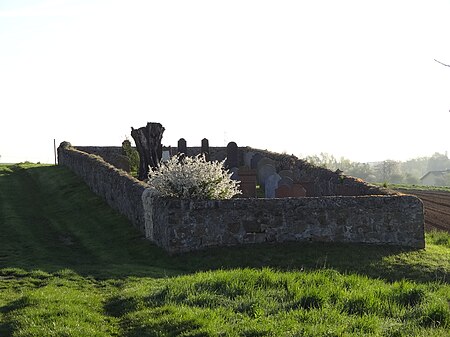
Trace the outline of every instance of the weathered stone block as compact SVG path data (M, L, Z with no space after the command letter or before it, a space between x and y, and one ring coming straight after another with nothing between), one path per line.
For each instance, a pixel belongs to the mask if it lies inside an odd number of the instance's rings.
M243 237L243 243L255 243L255 233L246 233Z
M256 198L257 194L256 189L257 182L256 175L256 170L248 169L241 169L243 168L239 169L240 184L240 188L242 192L242 197L247 198Z
M300 184L291 184L293 185L282 184L275 190L275 194L276 198L298 197L305 197L306 195L306 189Z
M240 223L236 222L232 222L227 224L228 231L234 234L240 233L241 227Z
M248 233L252 233L261 232L261 223L259 223L255 221L244 220L243 222L243 226L246 232Z
M254 238L254 243L262 243L267 241L266 238L266 237L265 233L255 233Z

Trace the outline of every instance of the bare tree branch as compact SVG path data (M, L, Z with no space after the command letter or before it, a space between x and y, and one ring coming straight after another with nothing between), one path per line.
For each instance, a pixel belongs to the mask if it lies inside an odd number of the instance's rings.
M445 66L450 67L450 65L446 64L443 63L435 59L434 58L435 61Z

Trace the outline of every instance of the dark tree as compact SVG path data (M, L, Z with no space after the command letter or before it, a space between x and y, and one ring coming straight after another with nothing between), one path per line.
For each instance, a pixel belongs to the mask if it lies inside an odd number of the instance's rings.
M131 135L135 142L140 159L139 164L139 174L138 176L139 180L143 180L147 179L149 171L149 167L155 168L159 166L162 156L162 145L161 141L163 133L165 129L160 123L147 123L147 125L138 129L132 128Z

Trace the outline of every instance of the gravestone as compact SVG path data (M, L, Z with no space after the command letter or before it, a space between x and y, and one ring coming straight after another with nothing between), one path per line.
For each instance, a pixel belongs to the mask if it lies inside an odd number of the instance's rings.
M280 185L275 191L275 197L278 198L283 198L290 197L291 192L290 194L291 187L290 187L286 185Z
M251 168L251 161L253 157L256 154L253 152L246 152L244 155L244 165L249 168Z
M309 172L307 169L305 169L296 168L292 170L293 174L293 178L295 182L308 181L310 180L310 174L307 172Z
M294 182L292 178L286 176L282 176L280 175L281 178L278 184L279 186L281 185L285 185L291 187L293 186Z
M239 173L239 169L237 167L233 167L229 169L229 172L232 173L231 177L229 177L233 180L240 180Z
M265 198L275 198L275 192L278 187L278 183L281 179L281 177L276 173L271 175L265 180Z
M187 144L185 139L184 138L180 138L178 142L178 154L182 154L187 155Z
M205 157L206 161L209 161L210 159L210 154L209 143L208 139L204 138L201 142L201 152Z
M266 164L261 166L260 166L257 171L257 174L258 182L261 186L265 186L265 182L268 177L276 173L276 170L274 166L270 164Z
M258 169L264 165L268 164L273 166L276 167L276 162L273 160L269 158L265 157L261 159L257 164L257 169Z
M257 181L256 176L256 170L241 168L239 171L239 177L241 182L240 184L240 188L242 192L242 197L251 198L256 198L257 195L256 186Z
M281 170L278 174L282 177L288 177L292 179L292 181L294 177L293 175L293 171L291 170Z
M306 196L309 197L315 197L320 196L320 193L317 192L315 187L315 183L310 181L294 181L295 184L300 184L306 191Z
M253 169L257 169L257 165L259 161L263 158L265 158L259 153L257 153L252 157L251 162L250 168Z
M294 183L294 185L292 187L292 192L294 197L305 197L306 195L306 190L303 185L302 185L298 183Z
M299 168L295 168L291 171L293 172L293 177L294 181L298 181L302 180L302 174L300 169Z
M170 151L168 150L164 150L162 153L162 160L163 162L167 162L170 158Z
M227 146L227 155L226 166L229 168L237 167L239 166L238 159L238 147L236 143L234 142L230 142Z
M297 197L305 197L306 195L306 191L304 187L302 185L295 183L294 185L290 186L285 185L281 185L277 188L275 192L275 196L276 198Z

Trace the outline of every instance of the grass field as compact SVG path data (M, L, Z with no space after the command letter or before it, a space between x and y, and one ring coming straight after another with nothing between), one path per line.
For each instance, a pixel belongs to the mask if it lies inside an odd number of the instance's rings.
M145 240L129 223L88 190L79 178L63 167L24 164L13 166L0 166L0 336L299 336L337 337L342 336L450 336L450 234L436 232L427 234L426 250L411 251L396 247L380 246L325 244L300 244L266 245L214 249L177 256L169 256Z
M446 186L436 186L418 185L412 184L414 185L406 184L390 184L376 183L375 185L382 187L386 187L390 189L397 190L407 190L428 191L437 191L450 192L450 187Z

